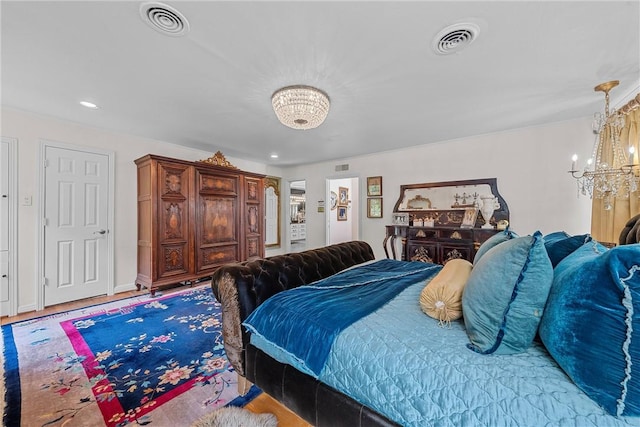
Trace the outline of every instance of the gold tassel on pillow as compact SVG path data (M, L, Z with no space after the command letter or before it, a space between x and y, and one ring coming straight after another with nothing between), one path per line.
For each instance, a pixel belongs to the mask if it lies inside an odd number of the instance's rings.
M456 320L462 317L462 295L466 284L472 269L472 265L469 261L461 259L452 259L442 269L425 287L422 291L420 297L420 304L422 311L431 317L439 321L440 326L449 325L452 320Z

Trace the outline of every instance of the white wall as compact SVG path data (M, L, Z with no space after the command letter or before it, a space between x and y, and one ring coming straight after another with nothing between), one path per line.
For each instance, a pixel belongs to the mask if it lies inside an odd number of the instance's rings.
M594 138L591 129L591 117L577 120L433 144L420 145L412 148L283 169L283 179L293 176L306 179L308 200L323 200L325 179L358 174L361 188L366 188L366 176L383 176L383 219L371 219L361 214L360 238L371 244L378 259L384 257L382 244L385 234L385 225L391 223L391 213L398 198L400 185L431 182L497 177L498 190L509 205L512 229L520 234L528 234L540 229L544 233L561 230L576 234L590 232L590 199L583 196L578 198L575 180L567 173L571 166L571 155L577 152L583 160L589 156ZM307 214L307 248L319 247L325 245L324 216L310 209ZM335 173L335 165L349 163L349 172ZM358 201L366 212L366 192L363 191Z
M577 196L576 184L566 171L571 167L570 156L576 151L583 160L588 157L592 148L591 117L577 120L433 144L422 145L407 149L289 168L277 168L258 163L229 158L232 163L244 170L282 177L283 181L306 180L307 210L307 248L324 246L326 241L325 214L316 212L315 203L326 198L326 179L359 176L361 188L366 188L366 176L383 176L383 219L366 218L366 191L361 191L358 199L360 210L359 237L371 244L378 258L384 257L382 241L402 184L497 177L498 189L509 205L512 228L522 235L539 229L548 232L562 229L574 234L590 232L590 199ZM2 109L2 136L17 138L18 158L18 197L32 196L35 203L38 192L38 152L41 139L114 150L116 163L115 250L115 283L118 288L133 286L136 274L136 170L133 160L149 153L190 160L199 160L210 156L215 150L205 152L163 142L103 131L28 113ZM19 290L18 307L20 313L35 308L36 223L37 205L29 206L19 206L18 219L18 286ZM349 172L335 173L335 164L350 164ZM267 255L275 255L276 251L267 251Z
M115 151L115 228L114 232L115 258L115 285L117 289L134 288L134 283L137 272L136 259L137 244L136 185L137 178L134 160L149 153L188 160L200 160L210 157L217 149L207 152L190 149L174 144L104 131L27 113L2 108L2 136L16 138L18 153L18 195L20 200L29 195L34 202L32 206L18 206L18 312L35 310L36 290L37 224L38 169L37 165L41 139L89 147L96 147ZM281 175L280 169L269 167L263 164L227 157L230 162L242 170L273 175Z

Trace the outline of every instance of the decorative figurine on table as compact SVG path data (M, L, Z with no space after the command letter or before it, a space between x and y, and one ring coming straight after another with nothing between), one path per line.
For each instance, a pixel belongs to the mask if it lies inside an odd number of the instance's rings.
M480 209L480 213L482 214L485 224L480 228L487 229L492 229L493 227L490 222L494 211L500 208L500 205L497 198L493 195L489 195L479 196L482 200L482 205Z

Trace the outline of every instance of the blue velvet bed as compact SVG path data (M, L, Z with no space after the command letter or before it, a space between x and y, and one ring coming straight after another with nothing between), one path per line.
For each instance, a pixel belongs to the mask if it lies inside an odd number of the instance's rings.
M504 355L483 355L466 348L469 341L463 321L454 321L447 327L441 327L435 319L425 316L417 302L426 282L442 267L430 264L415 274L405 276L406 284L398 284L397 276L390 276L388 281L377 280L390 271L415 270L416 262L382 260L371 264L346 271L319 282L275 295L259 307L245 323L252 333L251 343L276 359L312 376L359 401L404 426L514 425L519 426L569 425L588 426L640 425L640 419L616 418L608 414L579 389L556 364L542 344L537 342L524 353ZM325 362L319 364L313 350L317 350L320 342L331 343ZM358 303L335 303L336 296L345 290L341 297ZM383 294L381 299L386 304L366 304L379 294ZM344 330L338 320L355 320ZM390 298L388 288L402 288ZM325 326L321 335L313 325Z
M609 250L583 236L533 234L525 239L506 231L481 251L486 258L473 266L473 272L484 281L504 281L505 264L515 263L516 285L506 300L509 308L501 312L497 332L503 342L482 348L482 341L475 342L468 329L476 326L471 316L444 324L424 314L418 302L423 289L443 270L441 265L391 260L371 261L320 280L280 292L264 300L246 316L243 325L250 334L250 345L284 366L288 366L345 395L384 418L403 426L640 426L640 350L640 341L632 334L640 329L640 244ZM520 350L506 347L521 308L517 304L530 292L545 286L543 306L536 310L535 330ZM470 278L464 293L474 294L479 279ZM348 425L337 420L323 425ZM542 309L550 313L545 320Z

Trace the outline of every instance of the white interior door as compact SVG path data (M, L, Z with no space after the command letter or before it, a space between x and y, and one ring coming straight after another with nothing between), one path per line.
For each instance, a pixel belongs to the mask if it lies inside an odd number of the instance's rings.
M44 299L45 306L76 300L108 293L109 285L109 199L110 167L108 155L87 151L50 146L46 146L44 153L45 160L44 177L44 274L45 278Z
M10 267L9 256L10 252L9 226L10 218L9 216L10 186L9 182L11 169L9 159L9 143L3 140L0 143L0 314L7 315L10 311L9 306L11 293L10 290L10 276L9 271ZM16 195L11 194L12 197Z
M326 244L330 245L359 239L359 220L360 222L359 203L360 198L359 189L359 179L356 177L348 177L346 178L330 178L326 180L327 192L326 200L332 200L331 192L336 195L336 202L335 207L331 201L329 207L325 210L326 220ZM346 200L341 200L344 193Z

